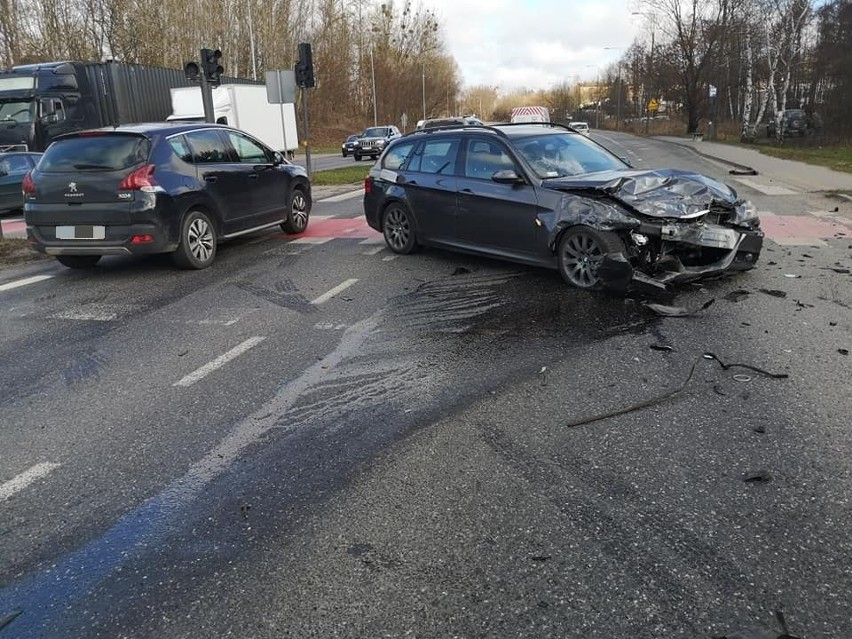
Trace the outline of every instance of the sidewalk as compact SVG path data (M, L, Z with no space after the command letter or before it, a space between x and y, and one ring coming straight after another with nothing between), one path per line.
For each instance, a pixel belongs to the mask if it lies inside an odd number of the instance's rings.
M753 168L760 175L766 176L803 192L815 192L840 190L852 192L852 174L835 171L827 168L789 160L780 159L764 155L753 149L704 141L693 141L683 138L664 136L656 136L655 139L689 148L701 155L730 164Z

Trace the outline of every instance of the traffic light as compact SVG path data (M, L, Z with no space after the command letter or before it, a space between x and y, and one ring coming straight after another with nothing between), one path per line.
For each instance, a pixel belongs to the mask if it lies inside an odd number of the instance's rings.
M304 88L310 88L315 86L314 69L313 69L311 45L308 43L299 43L299 59L295 65L295 76L297 86Z
M222 54L221 50L201 49L201 60L204 74L208 83L214 85L218 85L220 81L220 77L224 72L224 68L221 66L220 61Z
M184 69L186 78L191 82L196 82L199 80L200 70L199 65L195 62L190 62L186 63Z

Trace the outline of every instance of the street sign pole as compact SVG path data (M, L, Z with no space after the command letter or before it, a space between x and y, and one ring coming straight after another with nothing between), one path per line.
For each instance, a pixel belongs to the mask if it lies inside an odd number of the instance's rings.
M310 134L308 108L308 89L304 87L301 90L303 118L304 137L306 156L306 168L309 178L312 178L311 157Z

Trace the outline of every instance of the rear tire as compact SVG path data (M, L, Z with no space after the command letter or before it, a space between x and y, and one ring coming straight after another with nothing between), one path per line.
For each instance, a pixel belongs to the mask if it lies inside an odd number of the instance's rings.
M382 226L383 234L387 245L393 253L408 254L416 250L417 246L416 236L412 216L408 208L399 203L395 202L389 205L383 213Z
M625 248L622 241L615 233L596 230L587 226L579 225L569 229L563 233L558 246L558 266L560 274L567 283L577 288L588 290L602 288L604 283L598 278L597 271L603 258L610 253L624 253Z
M295 187L291 193L288 204L288 215L285 221L281 225L282 230L286 233L291 234L299 234L304 232L308 225L311 206L311 202L301 187Z
M56 258L59 263L68 268L75 269L86 269L95 267L101 258L101 255L57 255Z
M217 246L217 235L216 230L209 216L204 212L197 210L192 210L185 216L181 226L180 241L179 246L172 256L174 263L181 269L203 269L209 267L214 262Z

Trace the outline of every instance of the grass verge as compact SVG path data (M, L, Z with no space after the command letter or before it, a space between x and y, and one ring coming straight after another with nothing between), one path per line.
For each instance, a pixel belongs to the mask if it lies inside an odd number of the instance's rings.
M350 184L359 184L363 182L373 164L366 163L353 166L314 172L311 181L312 185L317 186L343 185Z
M758 146L761 153L774 157L803 162L815 165L824 166L837 171L852 173L852 148L847 146L817 147L804 147L786 146L782 147L765 145Z
M4 238L0 240L0 267L10 266L27 262L49 259L49 257L34 251L31 245L27 240L20 238Z

